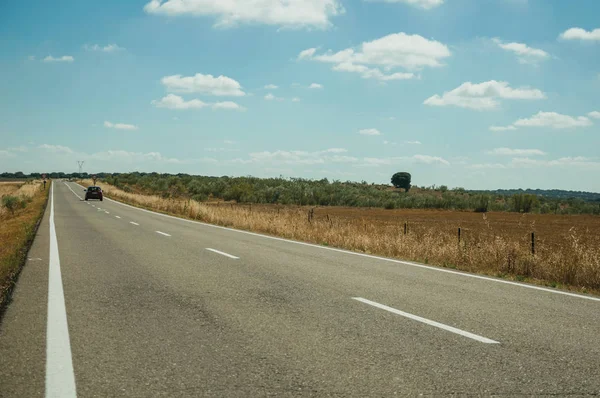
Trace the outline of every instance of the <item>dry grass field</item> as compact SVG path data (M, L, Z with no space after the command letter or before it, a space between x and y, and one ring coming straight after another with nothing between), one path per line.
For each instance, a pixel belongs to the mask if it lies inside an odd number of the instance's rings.
M13 284L23 262L30 244L35 234L35 226L43 214L48 195L48 190L43 191L41 181L33 181L31 182L0 182L0 308L2 308L7 292ZM20 203L25 203L25 207L19 206L13 213L2 206L2 198L7 195L19 197Z
M190 200L166 199L156 196L128 193L106 184L99 183L107 196L138 206L201 221L293 239L373 254L410 260L461 270L589 292L600 293L600 216L541 215L510 213L484 213L426 210L396 210L331 207L314 208L313 216L309 222L310 208L272 205L240 205L221 203L200 203ZM535 232L535 255L531 252L531 232ZM458 227L461 227L461 242L458 241ZM83 181L90 186L91 181Z

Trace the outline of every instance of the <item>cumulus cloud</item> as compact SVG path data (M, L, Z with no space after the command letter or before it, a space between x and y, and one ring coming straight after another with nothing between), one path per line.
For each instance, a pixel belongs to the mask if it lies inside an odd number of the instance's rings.
M526 157L513 158L510 163L510 167L571 167L600 169L600 162L594 160L586 157L577 156L579 157L563 157L552 160L547 160L533 159Z
M389 80L411 79L417 76L411 72L401 72L383 73L380 68L388 72L396 68L401 68L411 71L419 70L425 67L441 67L443 59L451 55L450 51L446 45L434 40L429 40L419 35L411 35L401 32L382 37L369 42L363 42L357 49L349 48L336 52L330 50L322 54L316 54L317 48L309 48L299 53L298 59L335 64L332 68L335 71L359 73L364 79Z
M301 101L300 98L296 97L293 97L291 101L294 102L299 102Z
M50 55L47 55L43 60L43 62L50 63L61 62L65 62L70 63L74 61L74 57L69 55L65 55L60 57L54 57Z
M124 130L138 130L138 126L130 124L118 123L113 123L105 120L104 125L105 127L110 128Z
M523 43L512 42L508 43L503 43L499 38L494 38L493 41L495 43L501 48L505 50L513 53L518 56L519 62L529 64L537 64L537 62L545 60L551 56L547 52L543 50L530 47Z
M595 119L600 119L600 112L598 111L593 111L588 113L588 116Z
M233 163L249 164L252 163L265 164L308 165L312 165L334 163L354 163L358 161L358 158L341 154L347 151L343 148L331 148L323 150L311 152L307 151L288 151L284 150L256 152L250 153L248 159L243 159L239 158L234 160Z
M576 28L571 28L562 33L559 37L564 40L572 40L593 41L600 41L600 28L597 28L590 31L581 28L575 27Z
M443 4L445 0L367 0L365 1L374 2L397 3L407 4L408 5L426 10L430 10Z
M379 136L383 134L378 130L374 128L370 128L368 129L362 129L357 132L361 135L374 136Z
M269 84L264 86L265 89L273 90L278 89L278 86L273 84Z
M499 105L498 99L514 99L529 100L546 99L545 94L540 90L527 87L517 88L511 88L507 82L493 80L476 84L470 82L466 82L454 89L441 95L435 95L425 100L423 104L433 106L453 106L470 109L479 110L489 110L496 109Z
M43 149L50 152L59 153L66 153L70 154L74 152L73 151L72 149L66 146L58 145L47 144L43 144L39 146L38 147L38 148Z
M367 157L363 158L361 164L358 166L365 167L370 167L389 166L402 164L407 163L437 164L446 165L450 165L449 161L441 157L428 155L417 154L409 157L398 157L376 158Z
M168 95L159 100L154 100L151 102L155 107L179 110L200 109L210 107L216 110L220 109L233 110L242 110L246 109L236 103L231 101L227 101L214 103L206 103L197 99L186 101L181 97L173 94L168 94Z
M12 152L8 150L0 150L0 158L12 158L17 156Z
M423 144L419 141L415 141L417 140L413 141L404 141L405 144L414 145L419 145Z
M89 45L87 44L83 46L86 51L92 51L109 53L126 50L124 48L119 46L116 44L109 44L105 46L102 46L97 44Z
M216 96L232 96L237 97L246 95L242 89L240 83L233 79L222 75L217 77L198 73L193 76L185 77L181 75L164 76L161 81L168 91L178 93L197 93Z
M539 149L514 149L504 147L500 148L496 148L492 150L485 152L490 155L514 156L535 156L537 155L542 156L547 154Z
M311 89L322 89L323 87L323 85L317 83L314 83L310 84L308 88Z
M209 106L208 104L201 101L197 99L186 101L181 97L173 94L168 94L168 95L159 100L154 100L150 103L159 108L176 109L184 110L185 109L200 109Z
M268 93L268 94L264 96L264 99L268 101L282 101L285 99L278 97L274 96L272 93Z
M548 127L556 129L564 129L580 127L586 127L592 124L589 118L582 116L574 117L553 112L543 112L541 111L529 118L518 119L513 125L517 127Z
M170 16L188 15L212 17L216 18L215 27L233 27L243 24L262 24L278 26L289 28L311 28L324 29L332 26L330 19L345 12L341 2L337 0L263 0L259 1L237 0L152 0L145 5L144 9L147 13Z

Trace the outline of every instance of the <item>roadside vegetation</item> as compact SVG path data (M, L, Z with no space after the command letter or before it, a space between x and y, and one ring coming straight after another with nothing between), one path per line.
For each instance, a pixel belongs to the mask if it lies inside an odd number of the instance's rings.
M25 261L31 243L35 235L38 223L43 215L48 196L48 189L44 190L42 182L37 179L25 182L0 182L0 310L4 307L10 291Z
M178 190L186 187L181 180L159 179L161 187L144 187L144 183L130 184L126 178L106 178L120 186L113 185L105 181L97 183L108 197L140 207L208 223L268 234L281 237L372 254L409 260L455 269L541 284L553 287L564 287L586 292L600 292L600 217L587 215L534 214L501 212L479 213L474 212L407 209L390 210L373 208L308 206L311 202L296 204L273 204L269 202L260 204L214 201L204 201L206 197L188 197ZM85 186L93 185L91 180L83 180ZM535 246L531 246L533 231Z

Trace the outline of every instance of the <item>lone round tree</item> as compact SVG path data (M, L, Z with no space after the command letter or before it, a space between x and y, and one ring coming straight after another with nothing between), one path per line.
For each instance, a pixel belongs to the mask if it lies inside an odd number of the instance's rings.
M391 181L394 187L399 188L404 188L407 193L411 187L411 174L407 172L397 172L392 176Z

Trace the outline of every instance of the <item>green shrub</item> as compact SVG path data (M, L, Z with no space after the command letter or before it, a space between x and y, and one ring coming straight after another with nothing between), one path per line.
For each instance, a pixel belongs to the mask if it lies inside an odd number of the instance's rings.
M3 197L2 198L2 205L14 215L15 210L19 207L21 207L21 205L22 201L17 197L15 196L7 195Z

